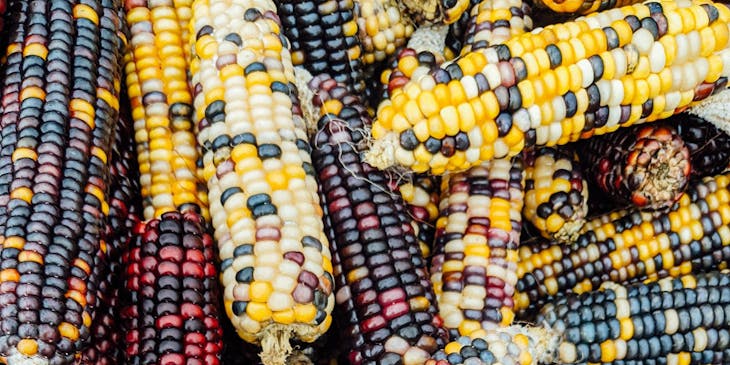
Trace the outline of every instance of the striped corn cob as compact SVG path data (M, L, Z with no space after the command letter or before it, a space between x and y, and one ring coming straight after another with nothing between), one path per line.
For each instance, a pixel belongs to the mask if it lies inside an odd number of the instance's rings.
M389 56L396 53L399 49L405 46L408 39L414 31L414 27L410 20L404 16L395 0L355 0L355 11L358 27L358 33L362 48L362 59L365 65L370 65L384 61Z
M435 231L435 224L439 214L438 207L440 195L441 178L434 176L422 174L414 175L411 180L397 187L397 189L406 205L408 211L413 220L414 227L421 251L424 257L429 257L431 253L431 248L433 244Z
M133 240L124 258L126 271L125 288L132 304L124 309L123 314L131 325L125 336L127 362L136 364L220 364L222 331L219 324L218 307L217 273L213 263L214 259L213 239L205 231L205 222L199 214L190 211L183 214L176 212L164 213L161 218L138 224L134 229Z
M436 235L434 254L432 260L431 277L444 325L450 332L452 338L467 335L482 329L490 329L511 324L514 317L512 298L517 280L517 251L519 244L524 185L524 172L521 158L494 160L464 172L444 177Z
M665 123L655 123L647 125L639 125L621 129L615 132L586 140L577 147L583 156L581 160L587 179L612 199L620 203L631 204L641 208L662 209L672 205L681 195L687 186L691 171L690 152L676 129Z
M730 52L727 35L730 10L725 5L696 0L649 2L589 15L572 22L553 25L512 38L504 44L473 50L452 63L443 65L391 92L389 98L380 104L372 131L373 142L365 160L380 169L398 165L416 172L428 171L437 175L449 170L465 169L491 159L517 155L526 146L551 146L606 133L635 123L665 118L724 87L730 74ZM424 144L430 137L440 141L448 137L460 139L459 147L451 154L429 152Z
M555 12L561 13L582 14L588 14L625 6L640 2L640 0L539 0L535 2L538 7L548 8Z
M304 122L292 98L296 92L294 71L286 39L281 33L275 6L272 1L252 1L196 0L193 5L192 33L196 38L192 65L196 119L199 128L198 143L203 149L204 178L207 182L212 220L221 262L221 280L224 286L224 307L239 335L246 341L261 344L263 348L262 360L267 364L280 364L291 350L288 340L292 336L306 342L312 342L329 328L334 300L331 256L323 229L322 215Z
M522 212L525 218L535 226L543 237L566 243L574 240L583 226L588 210L588 187L576 154L566 147L556 148L552 146L525 150L525 199Z
M462 55L469 53L473 49L478 49L485 48L490 45L500 44L505 42L512 37L531 31L533 27L533 23L530 16L532 12L529 4L521 0L483 0L472 8L469 22L467 26L461 50Z
M3 361L13 364L70 364L87 345L96 307L101 276L107 269L104 228L109 210L107 190L110 181L108 161L118 115L121 51L124 43L118 11L119 3L101 0L79 3L68 1L20 1L11 3L8 19L14 20L6 29L10 35L7 58L2 77L4 81L0 133L2 140L0 191L0 234L2 266L0 270L0 355Z
M728 189L730 173L705 179L691 186L670 210L659 214L634 210L609 213L589 220L585 225L582 233L572 246L542 241L523 244L519 253L517 293L515 297L517 309L522 310L532 306L540 306L557 294L568 292L582 293L597 288L603 281L613 281L619 283L672 276L727 266L730 261L730 193Z
M674 116L666 121L672 124L677 130L685 144L689 150L693 177L698 178L718 174L725 170L730 162L730 136L710 123L699 117L684 113Z
M295 0L277 1L278 12L286 35L291 44L292 59L294 66L301 65L313 74L327 73L339 82L346 84L355 92L361 94L365 91L364 72L364 66L361 57L362 51L358 34L358 26L355 18L353 1Z
M676 355L674 363L685 364L701 362L687 361L693 358L703 359L705 350L722 354L730 344L730 329L727 322L730 317L730 274L726 271L686 275L679 278L668 278L647 284L641 283L624 286L609 282L601 286L599 290L579 295L572 294L559 298L543 307L537 321L553 329L563 340L558 351L560 363L578 364L601 363L617 363L621 361L640 361Z
M90 337L90 345L82 353L77 363L81 365L111 365L123 363L122 340L122 325L119 321L120 289L123 285L121 259L131 236L132 230L139 220L142 211L138 201L139 191L135 147L132 142L134 134L131 119L126 116L120 118L117 124L115 140L110 159L110 174L112 179L109 190L109 220L107 224L107 244L108 270L100 284L99 307L92 323Z
M126 0L127 18L131 35L129 49L125 55L126 82L132 107L144 209L144 219L159 218L163 213L193 209L202 213L204 217L208 216L205 190L197 174L196 165L198 158L192 120L192 97L187 78L188 63L184 51L186 44L173 0L148 1ZM183 14L187 11L180 9Z
M422 364L432 353L445 344L446 332L442 329L428 275L426 262L421 253L403 202L399 196L389 191L387 174L360 162L359 150L365 139L363 131L371 122L366 109L357 96L348 93L345 86L321 74L310 81L310 88L317 93L312 103L319 109L318 131L312 139L314 164L321 184L321 199L325 212L325 225L333 252L337 305L340 321L338 325L345 340L346 358L353 364Z

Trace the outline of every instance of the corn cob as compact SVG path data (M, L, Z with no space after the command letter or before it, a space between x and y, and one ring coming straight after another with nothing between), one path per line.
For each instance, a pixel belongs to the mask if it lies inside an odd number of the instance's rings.
M362 60L365 65L370 65L384 61L390 55L395 54L397 50L405 46L408 39L414 31L414 27L411 21L404 16L395 0L355 0L355 11L358 27L358 33L362 48Z
M694 183L670 210L657 214L635 210L613 212L591 219L585 224L583 232L571 246L542 241L522 245L519 254L517 293L515 297L517 310L523 310L531 306L540 306L552 297L560 293L570 292L581 293L596 289L603 281L613 281L619 283L672 276L727 266L730 259L730 192L728 188L730 174L723 174Z
M693 177L698 178L718 174L725 170L730 162L730 136L710 123L699 117L684 113L674 116L666 121L672 124L677 130L685 144L689 150Z
M429 257L431 253L431 248L433 244L435 231L435 223L438 216L438 208L440 193L440 186L441 178L429 175L420 174L412 177L410 181L397 187L398 191L406 204L407 209L413 220L414 227L421 251L424 257Z
M187 63L183 49L186 42L182 37L183 33L179 26L175 5L172 0L152 1L126 0L126 7L131 36L130 41L131 47L125 55L126 81L132 106L144 208L144 218L148 220L159 217L166 212L195 209L207 217L205 190L197 175L196 162L198 158L192 120L192 98L187 79Z
M553 11L560 13L583 14L583 15L629 5L640 2L640 0L560 0L536 0L536 5L543 8L548 8Z
M432 259L431 278L438 300L440 313L453 339L459 335L468 335L477 330L494 328L511 324L514 317L512 298L517 280L516 274L524 185L524 173L521 158L494 160L464 172L444 177L439 216L436 225L435 253Z
M139 222L141 211L138 200L139 192L135 147L132 142L134 134L131 117L124 116L119 119L116 129L115 140L110 159L110 174L112 179L109 190L109 218L106 226L108 269L100 284L98 301L100 306L92 323L90 345L82 353L78 365L115 365L123 362L121 322L118 322L120 301L119 290L123 287L121 257L130 239L133 227Z
M482 0L469 0L465 10L461 13L457 19L449 23L449 27L445 42L446 47L449 49L450 54L459 55L463 46L465 35L471 19L471 12L473 8L479 4Z
M185 213L171 212L165 213L158 219L139 224L134 229L134 239L125 257L126 276L125 287L133 304L123 310L131 325L125 337L127 359L130 363L157 364L219 364L219 355L222 345L222 332L218 320L218 296L216 271L213 263L214 257L213 240L205 231L205 222L199 214L189 211Z
M601 286L599 290L579 295L572 294L559 298L543 307L537 321L548 326L563 338L559 352L560 363L580 364L595 363L613 363L617 361L637 361L667 356L674 353L684 352L683 358L688 359L707 350L721 352L727 349L730 339L730 331L727 320L730 315L730 275L727 271L685 275L679 278L665 278L658 282L633 284L625 286L609 282Z
M299 111L293 112L292 93L296 92L292 61L276 13L276 8L272 1L250 1L196 0L193 5L192 33L196 40L191 68L195 93L195 111L199 130L198 143L203 149L204 178L207 182L212 220L221 261L221 280L224 286L224 306L238 333L245 341L262 344L264 364L280 364L291 349L288 340L291 335L305 342L312 342L329 328L334 304L331 257L323 230L322 215L304 122Z
M291 44L292 60L295 66L302 65L313 74L327 73L339 82L346 84L355 92L361 94L365 91L364 72L361 56L362 51L358 35L358 27L354 13L354 4L353 0L341 1L307 0L288 0L277 2L278 11L286 35Z
M583 175L577 156L572 150L566 148L542 147L542 148L526 150L524 155L525 165L525 199L522 212L525 218L534 225L543 237L562 242L570 242L574 240L584 224L588 209L588 187Z
M398 165L417 172L429 171L436 176L448 170L465 169L491 159L517 155L526 146L551 146L613 131L619 127L668 117L725 86L730 71L730 52L727 35L730 10L724 5L697 0L649 2L589 15L572 22L557 24L512 38L504 44L471 51L452 63L443 65L391 92L389 98L380 104L372 130L374 140L365 160L380 169ZM440 141L448 137L460 139L459 147L451 154L429 152L425 144L430 137Z
M312 103L319 109L318 131L312 139L314 164L321 183L321 201L326 212L325 225L333 252L337 305L341 320L339 326L346 340L347 359L353 364L423 364L429 355L445 344L446 332L442 329L428 275L426 262L421 253L403 202L397 194L389 193L387 174L360 162L359 149L364 141L363 129L370 125L370 117L358 97L347 93L346 87L321 74L310 81L310 88L317 93Z
M588 180L611 198L621 203L630 204L643 208L662 209L672 205L681 195L688 184L691 167L689 150L676 129L665 123L646 124L625 128L609 134L588 139L579 147L583 156L581 160Z
M490 45L500 44L505 42L512 37L531 31L533 27L531 16L531 6L522 0L483 0L471 9L471 16L469 21L460 54L465 55L473 49L485 48Z
M3 74L5 80L2 117L3 166L9 166L1 184L0 201L3 206L0 282L0 355L4 361L15 364L70 364L87 344L101 277L106 268L105 255L99 253L108 249L102 233L109 209L106 192L109 181L108 159L118 112L121 51L124 42L117 13L118 5L109 1L74 3L63 1L33 1L12 3L8 19L18 19L8 29L10 36L7 61Z

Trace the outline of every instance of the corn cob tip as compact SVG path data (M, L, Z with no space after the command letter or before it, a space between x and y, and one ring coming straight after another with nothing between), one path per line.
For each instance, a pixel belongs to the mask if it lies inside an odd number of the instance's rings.
M364 156L364 161L377 169L384 170L392 168L396 166L395 152L399 145L398 136L394 133L389 133L382 137L384 138L374 140L370 145ZM415 172L423 172L421 171L414 171Z
M30 356L25 355L18 352L12 354L4 359L5 363L9 364L18 365L49 365L51 360L36 355Z
M443 24L435 24L437 25L425 26L420 27L414 31L406 47L415 50L416 53L424 52L429 52L435 55L443 55L446 47L446 38L449 27ZM440 64L445 59L437 60Z
M724 132L730 134L730 89L728 89L710 96L688 109L687 113L701 118L711 123Z
M566 221L560 229L556 232L552 234L554 239L560 242L564 242L569 243L575 242L579 236L586 221L584 218L577 218L574 220Z
M262 350L260 357L264 365L287 365L287 360L293 349L290 343L290 339L292 334L292 330L290 326L288 326L277 324L268 325L262 332L260 341Z

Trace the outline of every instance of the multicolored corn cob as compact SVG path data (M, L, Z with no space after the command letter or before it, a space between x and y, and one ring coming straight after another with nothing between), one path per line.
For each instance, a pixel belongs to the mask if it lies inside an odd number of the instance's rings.
M301 65L314 75L325 73L329 74L337 81L347 85L355 92L361 94L365 91L364 72L362 58L362 49L358 35L358 26L354 13L355 1L291 0L277 1L278 13L286 35L291 45L292 61L295 66Z
M634 361L641 364L644 359L668 358L666 363L678 364L713 363L714 355L705 362L700 362L706 351L722 354L730 343L730 329L727 324L730 313L730 274L726 271L686 275L679 278L667 278L651 283L639 283L625 286L609 282L601 286L599 290L579 295L573 294L558 298L544 306L536 321L551 328L563 339L558 351L560 363L575 364L607 363L616 364L620 361ZM673 354L674 362L669 362Z
M526 150L524 154L525 168L525 199L522 213L527 220L534 225L543 237L566 243L572 242L576 238L584 223L588 210L588 185L583 176L583 172L577 154L567 147L543 147Z
M512 38L503 44L476 50L410 81L389 93L389 98L380 104L372 130L374 140L365 160L378 168L401 166L416 172L429 171L437 176L448 170L462 170L492 159L518 155L525 147L557 145L610 132L622 126L665 118L725 87L730 71L730 49L728 45L730 10L726 5L697 0L648 2L590 15L571 22L556 24ZM429 151L425 145L430 138L440 141L453 137L460 142L454 151Z
M0 270L0 356L4 362L16 364L71 364L87 345L97 303L99 286L107 267L104 253L108 248L103 235L109 211L109 158L118 116L121 54L125 41L118 16L119 4L112 0L78 2L66 1L19 1L10 3L9 13L7 59L0 77L4 80L0 134L0 256L2 264Z
M460 335L465 336L482 329L490 329L511 324L514 317L513 306L514 289L517 282L517 252L521 230L524 183L524 172L521 157L494 160L464 172L445 176L442 185L442 192L431 271L431 278L438 301L439 309L445 326L454 338Z
M288 339L294 337L306 342L312 342L329 328L334 301L331 257L323 227L322 215L306 129L300 110L292 100L296 95L294 68L273 2L245 0L233 2L221 0L196 0L193 5L192 33L196 36L191 68L195 93L195 119L198 125L198 143L203 150L203 173L208 186L211 215L221 263L221 280L224 286L224 307L239 335L248 342L260 343L263 349L262 360L267 365L283 363L291 349Z
M164 213L161 218L138 224L134 229L134 237L124 259L126 269L125 288L133 304L125 308L123 314L131 324L125 337L127 361L131 363L150 364L220 364L222 330L219 324L218 295L218 278L214 263L214 244L211 236L205 232L205 222L199 214L191 211L183 214L176 212Z
M126 83L132 108L134 123L145 219L159 218L163 213L193 209L208 217L206 190L196 171L196 163L199 157L194 134L192 97L187 78L188 64L184 50L187 43L177 15L178 10L184 14L187 10L177 8L174 0L148 1L126 0L127 23L130 29L130 48L125 56Z
M629 204L642 208L655 209L662 209L672 205L683 193L689 181L691 169L690 152L677 130L673 126L663 123L652 123L654 124L631 126L606 135L597 136L584 141L578 147L582 156L581 160L587 179L612 199L620 203Z
M140 220L142 209L138 198L140 193L135 148L133 141L134 132L130 116L123 116L118 120L115 137L115 141L110 158L110 173L112 180L109 190L109 219L107 225L107 250L105 254L108 259L108 271L102 278L99 289L98 307L90 331L90 344L82 353L77 365L113 365L123 363L122 340L124 336L120 319L121 302L120 291L123 286L122 257L131 238L132 229Z
M325 212L325 226L333 253L337 305L340 321L338 326L346 340L347 359L353 364L423 364L430 355L445 344L447 334L442 328L428 276L426 260L422 256L408 213L400 197L388 188L389 179L386 174L361 162L359 153L365 139L364 129L371 124L366 109L358 97L348 93L345 86L324 75L313 78L309 87L317 93L312 103L319 109L318 131L312 139L314 164L321 184L321 199Z
M623 283L648 279L653 280L668 276L676 277L680 275L726 267L730 261L730 174L725 173L693 184L670 210L657 214L635 210L613 212L589 220L573 245L568 246L557 243L541 241L522 244L519 253L517 293L515 297L517 310L523 310L531 306L539 307L556 295L569 292L582 293L596 289L605 281Z
M421 251L424 257L430 257L434 240L435 228L435 224L439 214L438 207L440 196L441 178L434 176L422 174L414 175L408 182L396 187L406 205L409 213L412 218Z
M588 14L625 6L641 2L638 0L539 0L535 2L537 6L549 8L552 11L560 13L583 14Z
M362 47L362 59L365 65L370 65L384 61L391 55L404 46L415 29L410 19L403 15L399 6L394 0L355 0L355 11L359 33L359 37Z
M460 51L463 56L475 49L485 48L491 45L500 44L515 36L531 31L533 27L533 23L530 16L532 12L529 4L521 0L482 0L471 9L471 16L467 26L463 41L463 46Z
M671 123L677 130L682 139L689 150L693 177L698 178L718 174L725 170L730 162L730 136L726 133L700 117L684 113L681 113L665 121Z

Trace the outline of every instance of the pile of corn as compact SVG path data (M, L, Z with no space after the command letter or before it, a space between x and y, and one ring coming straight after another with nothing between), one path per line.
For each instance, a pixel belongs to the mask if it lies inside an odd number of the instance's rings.
M0 363L12 365L337 364L347 365L730 364L730 91L730 6L713 0L278 0L0 0Z

